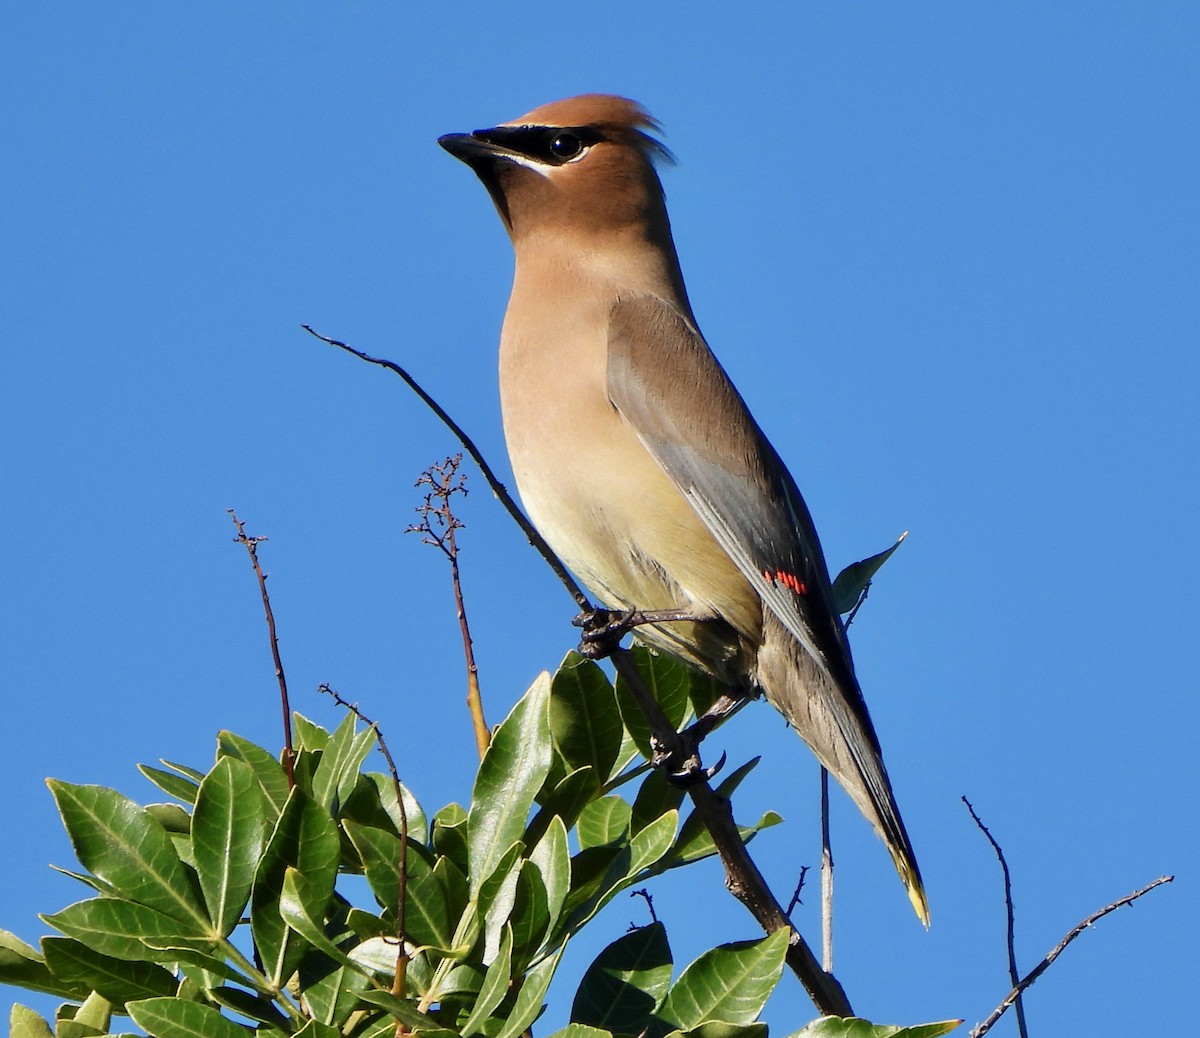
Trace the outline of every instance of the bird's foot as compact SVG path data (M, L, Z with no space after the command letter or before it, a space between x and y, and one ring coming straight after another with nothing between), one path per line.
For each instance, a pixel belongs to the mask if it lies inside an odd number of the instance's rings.
M644 610L614 610L597 607L579 614L571 620L573 625L582 629L579 654L590 659L601 659L610 656L619 645L624 636L637 627L643 625L669 622L696 621L709 618L698 616L688 609Z
M651 764L662 771L672 783L685 787L710 780L723 768L726 761L726 753L722 753L716 764L706 768L702 763L698 749L698 743L691 738L690 730L676 734L673 740L674 746L663 745L656 737L651 737Z

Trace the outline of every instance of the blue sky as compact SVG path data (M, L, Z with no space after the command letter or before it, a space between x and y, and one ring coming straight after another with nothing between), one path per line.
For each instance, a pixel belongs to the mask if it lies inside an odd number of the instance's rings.
M0 804L0 925L34 941L45 929L36 918L83 895L46 865L72 863L43 778L98 782L154 800L134 765L160 757L205 765L221 727L277 745L274 682L253 580L224 510L231 506L261 535L295 707L329 725L338 714L314 689L326 680L381 719L408 782L429 808L468 797L473 760L450 591L443 561L403 532L419 499L411 482L456 444L396 380L310 340L301 322L407 365L505 468L495 384L495 347L511 274L510 248L483 188L433 142L438 134L493 125L555 98L597 89L636 97L661 119L680 165L663 173L685 275L701 327L805 491L834 570L911 530L852 630L860 675L930 891L933 929L918 926L882 850L843 797L834 813L839 879L837 971L860 1012L888 1022L985 1016L1007 990L999 869L958 799L968 794L1005 848L1015 877L1019 957L1027 970L1087 913L1168 871L1180 879L1085 934L1031 991L1026 1008L1035 1034L1166 1032L1193 1002L1197 791L1197 482L1200 190L1200 7L1188 3L652 5L608 4L311 5L8 5L0 19L0 300L5 408L2 659L6 733ZM491 719L573 644L570 603L478 481L464 508L464 582ZM735 762L762 752L740 813L777 808L788 820L754 847L780 891L817 858L816 766L768 708L758 707L714 738ZM654 891L680 960L756 931L712 868ZM786 979L766 1011L781 1036L813 1015L797 984ZM603 940L645 917L633 901L600 918ZM556 1024L588 956L581 951L554 992ZM816 939L815 907L802 908L797 922Z

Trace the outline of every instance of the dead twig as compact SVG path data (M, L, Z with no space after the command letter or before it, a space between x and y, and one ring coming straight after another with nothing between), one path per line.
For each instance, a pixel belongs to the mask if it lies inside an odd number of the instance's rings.
M279 650L275 621L266 584L266 578L257 556L257 546L268 539L264 537L248 537L244 530L244 522L238 518L234 509L226 509L238 531L235 541L244 545L248 553L258 582L268 629L269 641L276 675L280 691L284 737L283 762L290 790L295 784L293 763L294 757L290 705L285 674Z
M1016 985L985 1021L970 1032L970 1038L979 1038L989 1030L1024 991L1038 979L1073 940L1103 917L1119 908L1130 904L1157 887L1173 881L1174 875L1164 875L1143 887L1095 912L1074 927L1043 959L1039 964Z
M482 761L491 740L491 733L485 719L478 677L478 671L461 586L456 531L465 526L453 513L451 499L456 494L466 496L465 473L458 471L462 458L461 453L432 466L423 473L414 485L430 487L423 503L416 509L421 518L421 522L408 526L406 533L421 533L423 542L439 549L450 563L457 618L459 622L467 671L467 700L479 756Z
M1010 871L1006 859L1000 846L987 827L981 820L965 794L962 799L975 823L989 841L999 861L1003 875L1006 915L1007 950L1010 980L1015 991L1020 988L1020 976L1015 953L1015 915ZM1023 1038L1028 1038L1023 1002L1018 992L1013 1002L1017 1016L1019 1035Z
M409 838L407 812L404 800L403 789L396 765L381 730L376 722L367 717L357 705L349 702L327 684L322 684L317 691L331 696L338 705L348 710L374 731L377 743L389 769L397 802L400 822L399 829L400 846L399 850L396 925L397 957L391 993L401 998L405 997L407 969L410 958L408 954L406 940L406 910L408 847ZM408 1033L403 1024L397 1023L395 1034L399 1036Z

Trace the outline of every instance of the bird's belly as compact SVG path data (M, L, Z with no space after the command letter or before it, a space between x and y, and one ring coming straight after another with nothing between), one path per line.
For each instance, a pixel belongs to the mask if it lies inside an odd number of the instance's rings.
M675 624L643 632L647 639L732 681L744 664L733 665L741 638L756 638L762 622L761 602L687 501L603 393L587 392L583 385L558 385L528 407L506 395L502 400L509 452L520 495L533 523L564 562L605 606L620 608L655 609L685 608L698 615L726 621L732 631L723 624ZM575 381L565 372L561 381Z

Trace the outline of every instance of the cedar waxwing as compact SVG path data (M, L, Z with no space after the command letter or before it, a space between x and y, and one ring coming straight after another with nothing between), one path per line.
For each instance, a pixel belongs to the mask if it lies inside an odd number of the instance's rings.
M928 925L928 906L914 853L899 813L854 668L843 624L833 604L829 575L812 519L796 484L700 334L684 286L654 160L668 153L650 134L659 128L637 103L615 96L585 95L546 105L499 127L440 137L441 146L473 168L496 204L515 249L515 275L500 343L500 388L504 430L518 489L531 520L558 555L602 603L613 609L685 610L696 619L637 628L639 637L745 692L761 689L844 788L887 845L919 918Z

